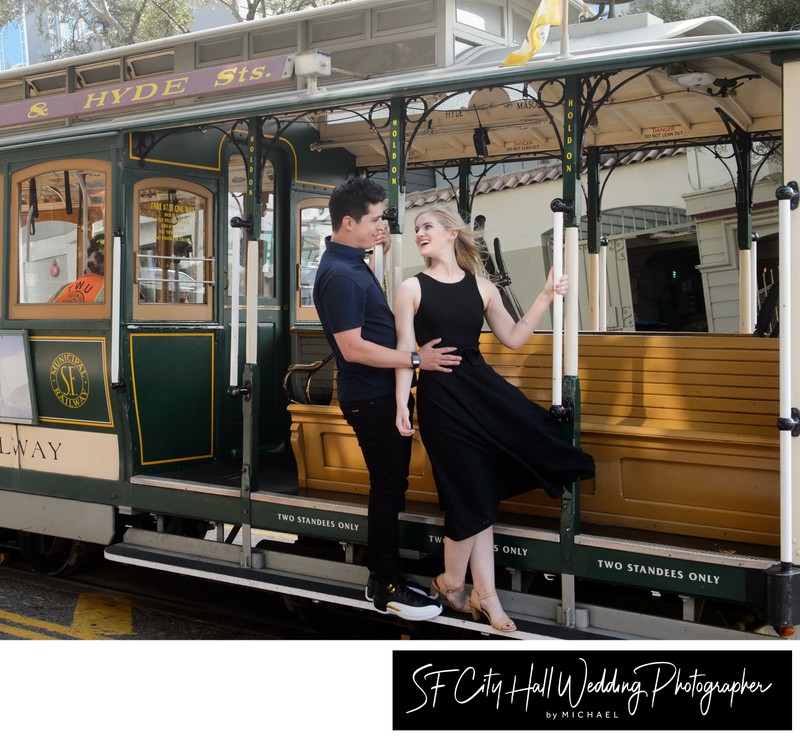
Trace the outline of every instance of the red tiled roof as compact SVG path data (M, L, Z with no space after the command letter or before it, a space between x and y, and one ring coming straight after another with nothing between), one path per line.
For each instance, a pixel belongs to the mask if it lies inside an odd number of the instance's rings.
M559 179L562 175L561 161L541 164L530 169L519 170L482 179L478 185L475 196ZM618 166L625 166L685 154L685 148L675 147L673 148L640 150L627 153L619 157L611 152L601 158L601 169L608 169ZM446 186L406 194L406 207L420 207L438 202L448 202L458 197L458 187L454 190L450 187Z

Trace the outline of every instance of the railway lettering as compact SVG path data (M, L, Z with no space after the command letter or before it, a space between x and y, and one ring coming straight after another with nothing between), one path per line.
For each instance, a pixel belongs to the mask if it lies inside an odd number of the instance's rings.
M50 368L50 379L52 391L61 404L71 409L77 409L83 406L89 398L90 384L88 372L84 364L78 355L71 352L65 352L58 355L53 361Z
M54 444L48 441L45 446L41 442L37 441L31 445L28 440L24 440L0 436L0 455L10 455L17 456L21 458L38 458L46 460L58 461L58 453L62 445L61 443Z

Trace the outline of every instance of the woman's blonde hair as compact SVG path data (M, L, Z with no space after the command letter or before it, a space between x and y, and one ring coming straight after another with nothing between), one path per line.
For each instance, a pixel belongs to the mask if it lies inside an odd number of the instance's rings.
M484 276L485 272L483 260L477 242L483 236L468 226L453 206L443 203L437 203L424 207L417 215L414 221L426 214L433 214L443 227L448 230L453 229L459 231L454 244L456 260L460 267L466 271L479 276ZM430 259L425 257L426 266L430 267Z

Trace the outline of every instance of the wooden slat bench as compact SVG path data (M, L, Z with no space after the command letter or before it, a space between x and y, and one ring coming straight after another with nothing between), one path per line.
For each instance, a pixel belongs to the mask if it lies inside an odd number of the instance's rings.
M597 476L581 485L581 517L584 522L776 546L778 539L778 353L777 340L736 335L619 333L621 334L580 334L579 365L582 404L581 445L596 460ZM303 486L367 494L369 480L356 439L336 406L292 405L292 444ZM551 336L535 334L524 348L516 352L506 349L489 333L482 338L482 352L497 371L546 408L551 404ZM420 434L415 435L408 499L436 501L435 486ZM558 504L538 490L505 501L503 509L522 514L557 516Z

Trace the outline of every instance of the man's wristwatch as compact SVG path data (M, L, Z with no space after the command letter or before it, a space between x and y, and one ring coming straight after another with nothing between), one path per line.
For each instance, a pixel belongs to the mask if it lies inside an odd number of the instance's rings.
M411 365L413 369L419 369L421 361L418 353L415 351L411 353Z

